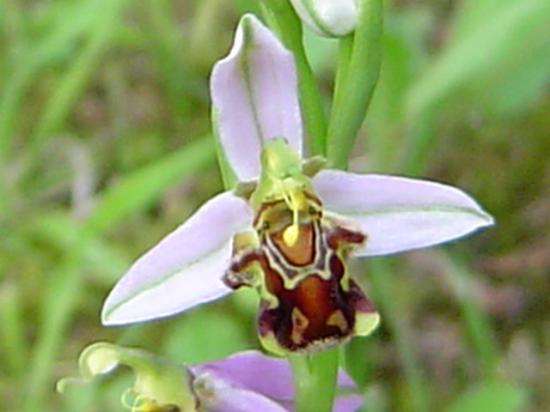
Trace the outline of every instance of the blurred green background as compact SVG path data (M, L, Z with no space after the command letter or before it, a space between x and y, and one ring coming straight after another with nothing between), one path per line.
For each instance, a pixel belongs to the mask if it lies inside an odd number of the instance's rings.
M148 348L179 361L196 362L258 346L254 326L255 296L249 290L167 320L123 328L101 328L98 315L105 295L131 262L189 215L206 199L222 189L210 130L208 78L213 62L227 53L238 17L245 11L260 11L254 0L0 0L0 406L6 412L124 410L118 399L131 380L123 373L87 387L71 387L63 397L55 393L55 380L76 373L76 356L90 341L105 340ZM544 411L550 404L550 327L547 315L550 305L550 2L539 0L387 0L382 76L351 161L352 169L420 176L456 185L470 193L496 218L497 226L451 245L353 264L354 272L382 313L383 324L370 338L354 340L344 349L349 370L365 392L366 411ZM305 33L308 51L328 108L337 53L335 42Z

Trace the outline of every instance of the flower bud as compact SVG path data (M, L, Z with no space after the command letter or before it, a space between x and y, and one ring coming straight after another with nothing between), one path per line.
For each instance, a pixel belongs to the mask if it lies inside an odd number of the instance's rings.
M356 26L358 9L357 0L290 0L296 12L305 24L312 30L321 36L330 37L342 37L352 32Z
M124 395L122 400L125 406L133 411L148 412L185 411L195 411L197 402L191 388L191 377L187 369L179 365L171 363L157 356L143 350L123 347L103 342L98 342L87 347L79 357L80 378L65 378L58 382L57 388L59 392L63 392L67 384L74 383L87 383L96 376L110 373L120 365L130 366L135 375L135 383L126 393L134 395L134 400L130 403Z

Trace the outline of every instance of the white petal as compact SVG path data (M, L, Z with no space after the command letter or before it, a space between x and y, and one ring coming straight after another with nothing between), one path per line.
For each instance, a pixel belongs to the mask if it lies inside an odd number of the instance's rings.
M297 77L292 54L286 50L277 38L253 15L248 14L243 17L239 23L231 53L214 66L211 79L211 91L218 134L227 159L240 182L258 178L260 171L260 151L264 140L276 137L284 137L292 148L302 155L302 126L297 91Z
M434 245L464 236L480 228L494 223L493 218L484 211L470 196L458 189L444 184L408 178L382 175L362 175L334 170L325 170L314 176L314 186L326 209L351 219L368 236L366 245L355 253L359 256L384 255Z
M250 226L252 219L252 212L244 200L226 192L211 199L183 224L135 262L130 269L115 286L105 302L102 313L102 322L107 325L130 323L168 316L182 311L193 306L221 297L231 291L222 283L221 278L229 264L232 251L232 238L234 234Z

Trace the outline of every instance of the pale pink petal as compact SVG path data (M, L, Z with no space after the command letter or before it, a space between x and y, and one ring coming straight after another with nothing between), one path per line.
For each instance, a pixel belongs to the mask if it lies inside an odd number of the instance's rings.
M211 412L288 412L283 406L268 398L254 392L242 389L228 387L220 390L216 391L216 400L210 404L207 401L206 405Z
M458 189L444 184L408 178L382 175L363 175L335 170L323 170L314 177L314 186L326 209L354 221L357 226L368 236L367 241L364 247L356 251L356 256L383 255L434 245L464 236L480 228L494 224L493 218L482 209L470 196Z
M198 374L204 371L208 371L227 382L231 382L233 385L256 392L260 393L273 399L282 400L289 400L293 398L294 391L292 377L292 372L287 360L264 355L262 352L251 350L237 353L221 360L212 361L192 367L193 372Z
M340 395L336 397L333 408L333 412L357 412L363 403L363 397L359 395L355 394L350 394L346 395Z
M284 137L292 148L302 155L302 126L297 91L297 77L292 54L286 50L277 38L253 14L244 15L238 26L232 50L228 56L218 62L214 67L211 78L211 92L218 135L228 161L240 181L247 181L258 177L260 172L260 151L264 140L276 137Z
M234 386L252 391L281 402L294 400L294 388L291 368L287 359L271 357L254 350L237 353L221 360L212 361L191 367L192 372L198 375L207 372ZM349 376L341 369L338 375L338 387L342 389L353 390L356 386Z
M128 272L121 278L105 301L102 313L102 322L107 325L124 324L172 315L191 307L223 296L231 291L222 283L221 278L229 264L232 251L232 238L234 234L251 226L252 212L244 200L226 192L211 199L183 224L167 236L135 262Z

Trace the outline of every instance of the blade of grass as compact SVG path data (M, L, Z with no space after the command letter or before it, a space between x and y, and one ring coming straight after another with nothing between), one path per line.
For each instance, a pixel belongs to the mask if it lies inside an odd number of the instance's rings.
M43 301L41 305L39 321L37 325L38 331L38 339L30 360L30 366L28 370L28 377L25 388L25 395L21 411L26 412L42 412L46 396L53 386L50 375L54 361L58 355L59 350L65 337L67 326L77 304L84 281L79 276L81 263L82 241L80 241L56 269L48 275L48 281L43 296Z
M154 163L132 173L113 186L105 190L88 220L86 225L96 233L101 233L132 212L143 210L155 202L166 188L172 186L183 178L203 168L208 164L215 163L215 148L212 139L208 136L187 145Z
M412 346L413 339L408 321L400 300L394 295L395 287L395 274L385 258L376 258L368 261L368 269L370 276L372 296L376 296L375 300L380 307L384 322L387 323L397 347L402 364L406 382L411 398L410 410L419 412L430 411L430 403L429 387L425 379L422 369Z
M23 313L23 303L16 283L6 282L0 290L0 306L2 309L0 312L0 337L2 350L3 368L13 381L18 382L23 375L25 368L28 350L27 341L25 337L25 327Z
M151 44L150 51L155 56L160 71L159 75L164 91L170 100L171 107L175 109L178 116L183 117L188 116L193 107L193 99L203 102L208 101L204 79L198 75L193 68L192 54L189 50L191 46L190 41L186 39L173 15L174 4L170 1L151 0L147 2L149 13L149 20L150 28L147 33L147 42Z
M80 95L94 72L101 57L113 35L115 28L119 25L120 15L129 0L104 0L96 15L86 44L67 71L59 79L58 84L46 105L44 113L38 120L36 128L31 140L32 148L37 152L41 142L47 135L56 131L70 112L76 100Z
M3 91L0 95L0 159L8 159L12 146L12 141L15 137L14 128L23 99L33 82L40 78L39 73L44 67L66 56L81 35L87 31L92 23L97 3L105 0L98 0L94 2L82 2L76 5L65 13L51 17L54 21L52 32L43 39L26 39L25 43L27 47L22 49L17 55L21 55L16 62L10 62L9 78L5 79Z
M445 275L452 288L454 293L460 304L463 320L472 345L484 379L489 380L494 380L497 376L497 372L498 350L492 332L492 328L486 315L476 302L473 295L472 278L472 274L463 262L459 262L457 258L447 255L443 257L446 265Z
M407 118L412 122L425 111L435 107L438 103L461 87L485 75L491 76L503 70L502 63L511 56L520 55L527 45L542 37L548 39L548 32L547 17L550 13L550 3L536 0L527 0L520 2L509 2L497 8L489 21L482 25L474 25L468 34L462 33L460 39L442 52L411 89L407 98ZM486 93L481 88L479 92Z
M82 236L65 255L58 267L48 274L48 285L41 307L37 342L31 358L25 392L25 399L22 412L41 412L45 397L52 387L51 374L52 366L58 355L81 294L84 290L85 282L81 275L88 238L87 233L99 235L129 213L136 212L155 202L164 190L178 180L197 172L213 162L215 150L209 139L203 139L191 146L184 147L175 153L129 175L107 191L100 199L97 207L83 225Z
M528 0L521 2L508 1L499 3L485 24L474 24L461 26L460 35L444 49L419 79L409 90L405 103L406 118L409 128L402 152L406 173L415 174L420 172L426 163L436 141L433 128L437 113L441 102L462 88L478 83L480 87L473 87L475 93L480 93L478 97L472 96L472 101L484 99L492 91L487 89L491 84L498 89L503 87L503 82L492 82L491 78L495 78L495 73L502 75L512 70L509 76L513 76L514 62L522 61L527 50L531 53L549 38L549 34L546 16L550 15L550 3L533 0Z

